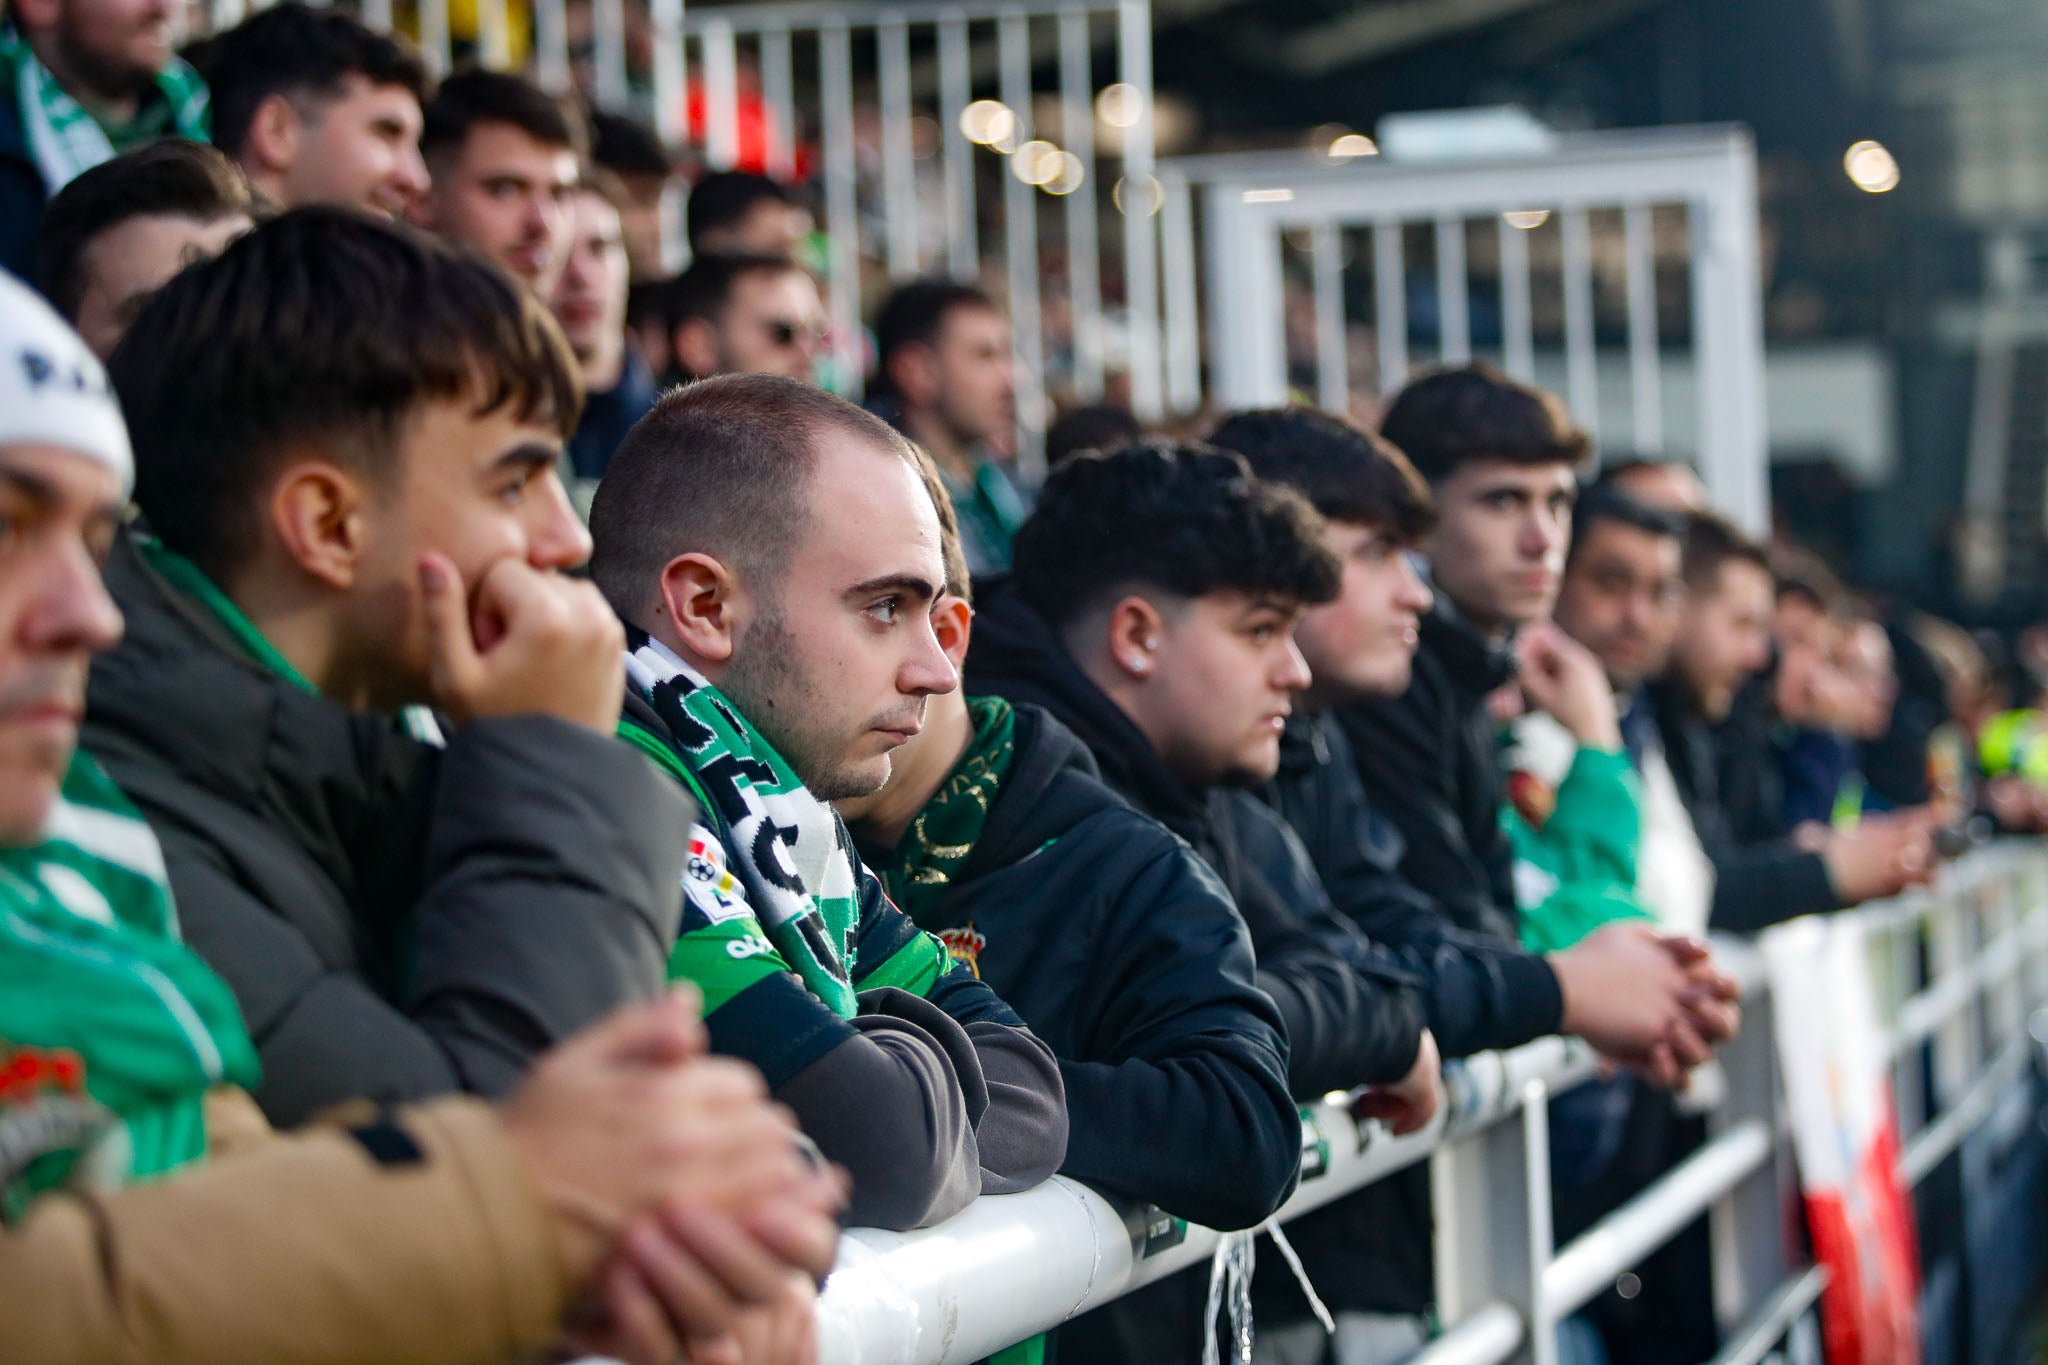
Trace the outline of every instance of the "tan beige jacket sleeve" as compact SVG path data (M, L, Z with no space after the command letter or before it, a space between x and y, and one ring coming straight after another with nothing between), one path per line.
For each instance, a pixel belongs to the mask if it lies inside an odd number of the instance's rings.
M403 1112L395 1125L409 1140L367 1145L346 1131L322 1130L255 1143L226 1158L164 1180L98 1196L49 1195L0 1238L0 1277L13 1307L0 1317L0 1359L12 1365L457 1365L516 1360L542 1349L556 1334L572 1281L560 1235L495 1114L480 1101L451 1099Z

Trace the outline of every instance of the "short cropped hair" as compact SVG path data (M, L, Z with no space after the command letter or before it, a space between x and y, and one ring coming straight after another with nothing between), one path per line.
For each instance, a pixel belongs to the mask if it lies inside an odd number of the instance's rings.
M1287 485L1306 496L1324 518L1383 528L1406 545L1418 543L1433 527L1436 516L1429 489L1405 456L1388 441L1343 419L1304 405L1287 408L1240 411L1226 416L1209 438L1211 444L1243 454L1258 478Z
M878 417L835 395L780 376L737 374L705 379L671 390L629 431L612 458L591 505L592 579L624 620L640 624L661 570L679 555L696 551L714 555L765 586L771 586L809 524L808 488L822 436L836 430L916 466L916 453L907 441Z
M586 156L588 137L581 117L529 79L510 73L469 68L446 77L425 106L420 150L430 161L461 149L476 126L494 123L510 125L542 145L572 150L581 160Z
M372 30L347 13L288 0L261 11L203 44L194 59L209 87L214 144L237 155L247 139L258 108L273 95L281 95L294 102L331 100L342 95L347 77L358 76L374 87L402 86L425 105L430 85L427 67L418 53L400 40Z
M666 292L664 315L671 330L690 319L720 320L740 280L754 274L787 274L801 271L802 267L786 258L773 255L737 253L698 256L676 277Z
M401 435L421 405L439 400L469 403L479 415L506 409L567 436L575 429L583 400L577 364L546 307L483 257L408 228L339 207L307 207L282 215L175 278L145 306L108 363L135 447L137 501L162 541L219 578L239 569L260 543L263 499L288 450L311 443L373 481L396 473Z
M1189 600L1225 591L1272 595L1312 605L1334 600L1340 588L1340 562L1324 544L1323 523L1307 499L1291 488L1257 479L1243 456L1199 443L1156 442L1075 456L1049 476L1033 513L1014 537L1013 574L1019 595L1050 623L1061 630L1107 600L1146 587Z
M176 217L207 224L238 214L256 217L256 205L246 180L232 161L212 146L169 138L123 154L82 172L53 197L43 212L37 251L37 283L57 311L74 321L85 290L84 257L92 242L110 229L139 217Z
M1575 560L1595 529L1603 524L1616 524L1656 537L1682 541L1686 533L1686 514L1643 503L1604 483L1595 483L1574 505L1572 532L1567 564Z
M877 377L872 387L884 392L894 387L887 370L895 355L909 345L935 346L950 313L959 308L999 311L991 296L978 287L948 279L922 279L901 286L883 303L875 322Z
M1847 611L1854 596L1822 558L1812 550L1800 546L1783 545L1772 548L1770 555L1777 598L1795 597L1803 599L1820 612L1832 615Z
M1047 467L1055 467L1073 455L1085 450L1114 450L1143 440L1144 430L1129 409L1113 403L1100 403L1077 408L1058 417L1045 432L1045 448Z
M1732 561L1748 562L1768 574L1772 571L1769 556L1765 548L1716 513L1690 513L1687 519L1683 549L1683 575L1689 589L1698 594L1709 594L1716 589L1723 566Z
M1443 483L1467 462L1486 459L1521 465L1565 464L1577 468L1588 456L1591 443L1555 395L1514 380L1487 364L1435 370L1411 382L1394 400L1382 420L1380 434L1399 448L1432 485Z
M666 178L673 171L673 161L654 130L638 119L609 111L595 110L588 115L591 132L590 162L623 178L648 177Z
M707 174L692 186L686 199L687 239L693 255L713 249L704 244L710 234L731 229L742 223L759 204L766 202L794 206L796 201L789 189L767 176L745 171L723 171Z
M914 442L909 442L920 475L937 514L940 530L940 547L945 577L943 591L972 604L972 578L959 532L957 514L937 463L923 447Z

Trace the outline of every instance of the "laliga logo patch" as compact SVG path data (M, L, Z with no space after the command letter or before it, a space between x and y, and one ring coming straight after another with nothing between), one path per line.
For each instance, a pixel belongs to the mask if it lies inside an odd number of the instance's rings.
M698 908L715 924L745 914L747 908L743 891L738 882L724 866L722 848L715 841L693 836L689 843L684 871L684 883Z
M107 1189L121 1184L131 1161L125 1142L111 1140L126 1135L113 1113L86 1093L84 1063L73 1050L0 1046L0 1221L11 1221L26 1203L26 1192L15 1187L40 1158L66 1152L79 1154L68 1183L86 1188Z
M937 935L945 946L949 957L954 961L968 966L975 978L979 980L978 954L986 945L986 937L975 930L971 922L967 926L942 930Z

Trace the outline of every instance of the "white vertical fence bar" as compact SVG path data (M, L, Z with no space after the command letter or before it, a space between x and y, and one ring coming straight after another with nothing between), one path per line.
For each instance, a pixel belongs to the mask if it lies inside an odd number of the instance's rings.
M762 31L759 40L759 59L763 100L767 117L766 174L786 184L794 179L798 124L794 94L792 38L788 26L775 26Z
M501 70L509 66L512 60L509 16L505 0L476 0L476 54L482 65L493 70Z
M1661 358L1657 316L1656 267L1651 206L1639 203L1626 206L1623 213L1627 288L1628 344L1631 383L1634 454L1645 457L1660 455L1664 449Z
M826 228L830 244L828 281L830 292L831 347L840 390L851 397L862 392L865 350L861 328L860 256L855 155L853 77L850 33L844 21L828 21L818 32L823 113Z
M979 273L978 223L975 182L975 148L959 125L960 114L970 101L972 92L967 19L959 15L942 18L937 27L940 69L942 161L948 229L948 270L957 280L975 281Z
M608 110L622 112L628 108L631 100L625 37L625 0L592 0L594 91L597 105ZM681 146L681 138L670 140L670 146ZM445 5L445 0L424 0L424 3L439 3ZM657 106L657 120L662 116ZM657 63L661 54L657 51Z
M570 93L572 83L568 46L566 0L535 0L532 7L535 72L538 83L551 94L561 96Z
M1283 307L1284 280L1279 237L1269 223L1255 222L1242 192L1237 187L1212 185L1205 190L1203 215L1207 237L1207 330L1214 373L1209 397L1220 408L1275 405L1286 397L1285 346Z
M736 40L732 24L721 16L706 19L700 32L706 116L705 159L711 170L729 170L738 162L738 62Z
M1166 374L1165 402L1169 411L1178 414L1195 411L1201 404L1201 339L1199 313L1198 256L1195 243L1193 196L1187 177L1177 172L1163 171L1161 222Z
M1405 255L1402 224L1395 220L1383 220L1373 225L1375 309L1381 397L1389 398L1407 382L1408 368Z
M668 146L680 146L686 140L687 126L685 102L686 80L684 38L685 0L650 0L650 22L653 46L651 78L654 126ZM625 82L625 55L622 43L620 53L622 89Z
M388 31L393 27L393 11L392 0L364 0L361 13L363 21L368 27L381 32Z
M445 75L452 69L452 53L447 0L420 0L418 15L420 48L430 68L437 77Z
M1163 415L1160 363L1156 225L1152 216L1160 211L1155 176L1150 0L1118 0L1119 79L1140 93L1138 120L1124 131L1123 178L1125 184L1124 269L1132 406L1139 421L1154 421Z
M1517 228L1503 215L1496 215L1501 273L1503 368L1513 378L1526 382L1534 382L1533 314L1530 273L1529 229Z
M1311 259L1314 287L1318 405L1330 412L1346 415L1349 409L1349 370L1347 353L1342 248L1338 230L1329 223L1317 223L1311 230Z
M1463 219L1440 215L1435 222L1435 239L1441 358L1447 365L1463 365L1471 360L1470 316L1464 228Z
M1699 396L1701 471L1713 502L1752 535L1763 535L1769 528L1768 460L1763 389L1763 337L1754 144L1745 133L1729 140L1709 181L1689 206L1692 255L1694 349L1702 379Z
M880 103L887 270L894 281L908 280L919 273L919 211L915 180L908 24L899 17L885 18L876 28Z
M1574 420L1590 435L1597 437L1597 367L1589 216L1584 208L1569 208L1561 214L1566 365L1566 400Z
M1041 269L1037 232L1038 189L1015 176L1015 165L1004 165L1005 250L1016 384L1017 459L1027 477L1035 480L1043 474L1043 452L1045 364L1041 307ZM1016 138L1019 146L1037 136L1031 120L1032 100L1029 16L1009 11L998 20L1001 98L1017 118Z
M1090 15L1084 10L1068 10L1059 16L1060 81L1062 108L1061 144L1076 158L1081 168L1078 188L1064 196L1068 292L1073 338L1074 361L1073 388L1083 402L1097 401L1103 393L1105 373L1098 216L1100 198L1095 151Z

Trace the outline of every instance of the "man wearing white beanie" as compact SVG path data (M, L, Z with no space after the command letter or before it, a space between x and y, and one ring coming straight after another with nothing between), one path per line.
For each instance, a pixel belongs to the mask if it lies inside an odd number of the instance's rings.
M706 1057L693 1001L676 997L624 1013L547 1056L502 1110L459 1098L386 1114L366 1128L266 1137L245 1098L223 1088L254 1083L256 1056L229 989L181 943L155 835L76 742L90 659L119 640L123 622L99 577L131 485L130 445L105 373L78 337L27 286L0 270L0 1071L0 1275L19 1307L0 1318L0 1359L23 1365L146 1359L170 1365L523 1359L555 1342L566 1307L603 1277L612 1325L575 1344L650 1362L673 1361L687 1337L700 1352L738 1349L754 1328L732 1315L749 1304L788 1302L790 1271L818 1274L830 1264L840 1187L804 1162L758 1080L736 1064ZM705 1250L737 1234L745 1255Z

